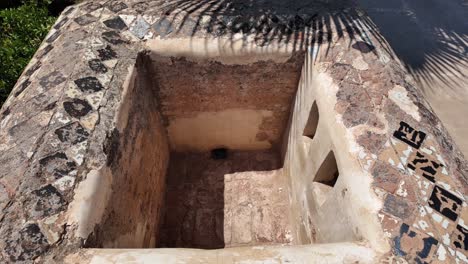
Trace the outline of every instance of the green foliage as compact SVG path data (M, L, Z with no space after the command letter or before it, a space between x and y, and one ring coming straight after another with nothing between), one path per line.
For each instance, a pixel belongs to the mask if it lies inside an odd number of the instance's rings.
M31 59L37 49L46 35L56 18L48 14L47 6L52 0L25 0L23 5L15 8L11 8L0 10L0 106L5 101L23 70Z

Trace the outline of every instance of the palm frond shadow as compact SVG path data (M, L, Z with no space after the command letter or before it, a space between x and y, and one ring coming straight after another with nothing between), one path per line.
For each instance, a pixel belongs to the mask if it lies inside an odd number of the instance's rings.
M362 41L372 47L377 45L382 49L392 58L398 57L403 64L416 78L426 82L442 81L451 88L459 87L466 79L465 73L460 69L460 65L468 65L467 47L468 39L466 32L449 28L438 29L436 24L433 29L438 43L428 48L413 47L409 52L401 43L408 37L391 34L405 26L395 21L385 24L375 23L374 16L369 16L357 6L356 1L330 0L298 1L260 0L169 0L159 4L163 6L163 19L167 20L170 27L178 25L174 30L175 34L188 30L189 35L194 36L201 31L212 35L228 37L234 43L239 40L235 35L241 32L254 39L259 46L274 42L291 45L294 50L303 50L313 45L317 45L328 50L333 44L333 39L346 37L350 39L350 48L353 41ZM408 56L408 52L414 57L413 53L419 56L416 62ZM386 30L393 26L391 31Z
M408 70L419 82L426 84L421 86L425 93L435 89L445 89L441 86L447 86L450 91L461 92L466 92L466 84L468 68L468 29L466 17L468 17L468 7L465 0L434 0L430 1L420 0L392 1L378 0L358 0L362 8L366 10L370 18L374 21L393 49L396 55Z
M324 45L328 52L333 38L343 38L346 34L350 40L350 47L353 40L362 41L373 47L373 41L378 41L383 48L393 57L391 50L386 42L378 32L376 25L366 16L356 10L354 5L346 1L285 1L221 0L217 1L209 0L196 1L192 0L173 0L165 2L162 20L166 20L169 27L174 27L174 34L189 30L189 35L194 36L201 32L205 32L212 35L227 37L234 43L241 40L235 37L237 33L244 33L243 36L251 38L260 46L275 42L292 46L294 50L304 50L312 45Z

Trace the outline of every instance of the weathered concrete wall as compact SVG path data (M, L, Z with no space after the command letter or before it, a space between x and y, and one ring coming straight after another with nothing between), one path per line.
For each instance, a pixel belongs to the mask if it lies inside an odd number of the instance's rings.
M150 45L155 47L152 57L152 76L157 86L158 94L162 104L161 112L166 122L171 148L177 151L206 151L219 147L242 150L268 149L281 144L282 136L286 128L289 112L299 79L300 69L303 62L303 52L298 52L293 54L277 56L270 55L263 51L259 50L256 58L250 58L242 63L238 56L234 59L227 55L209 58L201 58L196 49L183 51L182 47L175 41L172 46L164 48L159 45L169 45L163 41L153 41ZM192 40L192 45L203 44L203 41ZM176 56L170 56L172 52Z
M340 124L333 108L336 103L336 94L338 87L328 78L314 68L314 61L311 54L309 54L304 65L300 84L295 100L286 149L284 171L290 176L293 213L296 225L296 234L298 238L297 244L312 243L324 243L350 241L369 240L373 239L377 245L384 246L385 242L379 238L378 232L379 228L378 220L375 216L380 204L374 195L369 192L371 177L363 171L358 161L352 155L352 148L349 144L346 129ZM318 171L330 151L334 152L339 172L339 177L334 187L322 186L314 181ZM319 118L316 131L313 139L306 137L304 131L314 102L318 105Z
M101 186L112 190L109 197L103 218L88 239L87 247L98 247L137 248L154 247L158 236L158 230L163 199L164 197L166 173L169 161L169 147L165 129L160 114L157 99L154 92L149 72L149 61L144 54L138 57L135 68L124 90L116 124L116 129L109 134L104 149L108 156L107 164L110 168L112 182L111 186Z

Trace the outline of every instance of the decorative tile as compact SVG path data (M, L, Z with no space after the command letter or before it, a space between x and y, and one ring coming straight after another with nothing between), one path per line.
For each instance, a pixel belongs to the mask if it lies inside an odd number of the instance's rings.
M412 153L413 154L409 157L409 161L407 167L416 173L417 175L425 177L428 180L435 183L438 174L440 174L443 167L442 163L437 162L437 159L433 156L429 154L425 153L421 151L417 151Z
M103 85L102 85L96 77L85 77L75 80L74 82L77 86L82 92L98 92L104 89Z
M116 53L112 48L111 46L107 45L105 48L97 50L99 58L103 61L104 61L117 58L117 54Z
M402 121L401 120L400 125L400 126L397 131L394 132L393 136L398 139L412 147L416 149L419 149L423 142L426 136L426 133L417 130L412 127L408 124Z
M162 38L166 37L168 35L173 31L172 24L168 19L164 18L163 18L153 25L153 29L154 29L156 34Z
M403 223L401 226L399 235L394 238L394 251L397 256L402 256L411 262L422 263L429 263L436 253L438 248L439 241L431 236L420 232Z
M430 197L428 202L429 206L444 216L452 221L456 221L460 212L462 208L462 200L458 197L446 190L436 185Z
M55 41L61 34L60 30L57 30L49 36L46 40L47 43L51 43Z
M150 24L147 23L142 17L138 17L134 23L130 26L130 31L137 37L141 39L146 35L150 28Z
M65 17L62 19L52 27L55 29L59 29L69 21L70 20L66 17Z
M97 18L89 14L88 14L81 16L74 19L75 22L81 26L84 26L94 22L97 21Z
M92 109L91 105L86 101L81 99L75 98L69 101L64 101L63 106L66 112L71 116L76 118L80 118L88 114Z
M87 62L89 66L94 72L99 73L106 73L108 70L106 66L100 61L102 60L97 59L93 59Z
M107 6L109 10L110 10L115 13L117 13L123 10L128 8L128 7L125 3L118 1L111 1Z
M62 143L63 142L67 142L71 144L75 144L80 143L84 141L89 137L89 133L77 122L74 122L62 127L55 130L55 133Z
M464 228L463 226L457 225L455 230L454 231L451 236L451 247L462 252L465 254L468 253L468 229Z
M126 28L127 27L124 21L118 16L111 19L107 20L103 22L106 26L112 29L118 30L122 30Z
M102 35L103 39L112 44L117 45L127 43L129 42L124 39L123 39L121 35L118 33L114 31L106 31L108 32L103 32Z
M423 200L421 201L427 202L429 198L433 191L435 184L426 179L426 178L415 175L413 175L415 181L417 185L416 191L419 198Z

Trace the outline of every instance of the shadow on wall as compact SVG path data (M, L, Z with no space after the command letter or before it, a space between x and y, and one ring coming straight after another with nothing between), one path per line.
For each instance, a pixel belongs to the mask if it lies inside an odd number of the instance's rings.
M360 6L364 8L406 67L419 80L430 84L437 80L447 84L451 90L463 89L464 82L466 82L466 73L461 70L468 67L468 19L468 2L464 0L397 0L393 1L377 0L358 0ZM422 89L428 89L424 85Z
M361 17L354 7L353 1L337 0L333 1L325 0L306 1L300 0L285 1L275 0L222 0L218 1L208 0L195 1L191 0L171 0L164 7L163 17L160 21L160 31L164 32L159 35L184 33L194 35L199 32L204 32L217 36L229 37L232 44L243 40L235 37L235 33L243 33L252 37L258 45L263 46L274 42L291 45L295 51L302 50L311 45L326 45L327 50L329 49L333 38L342 38L346 34L353 40L359 41L364 45L355 45L353 48L371 51L375 49L371 39L376 40L391 54L388 45L377 31L374 23L365 16Z
M303 49L312 44L327 44L327 48L334 37L342 38L345 32L353 40L366 42L358 48L373 49L371 39L377 41L391 56L390 45L406 67L415 77L427 82L442 81L452 89L456 89L467 77L461 70L461 65L467 65L468 26L466 20L468 16L468 8L465 0L406 0L388 1L363 0L351 1L337 0L293 1L265 0L222 0L218 1L206 0L197 1L189 0L171 0L164 6L166 27L176 32L190 29L193 36L197 31L205 30L209 33L219 36L229 36L233 42L240 41L233 39L235 33L241 32L253 35L257 44L263 45L275 41L292 45L295 50ZM357 7L357 3L369 13L369 18L352 7ZM175 20L182 20L181 27L172 29Z

